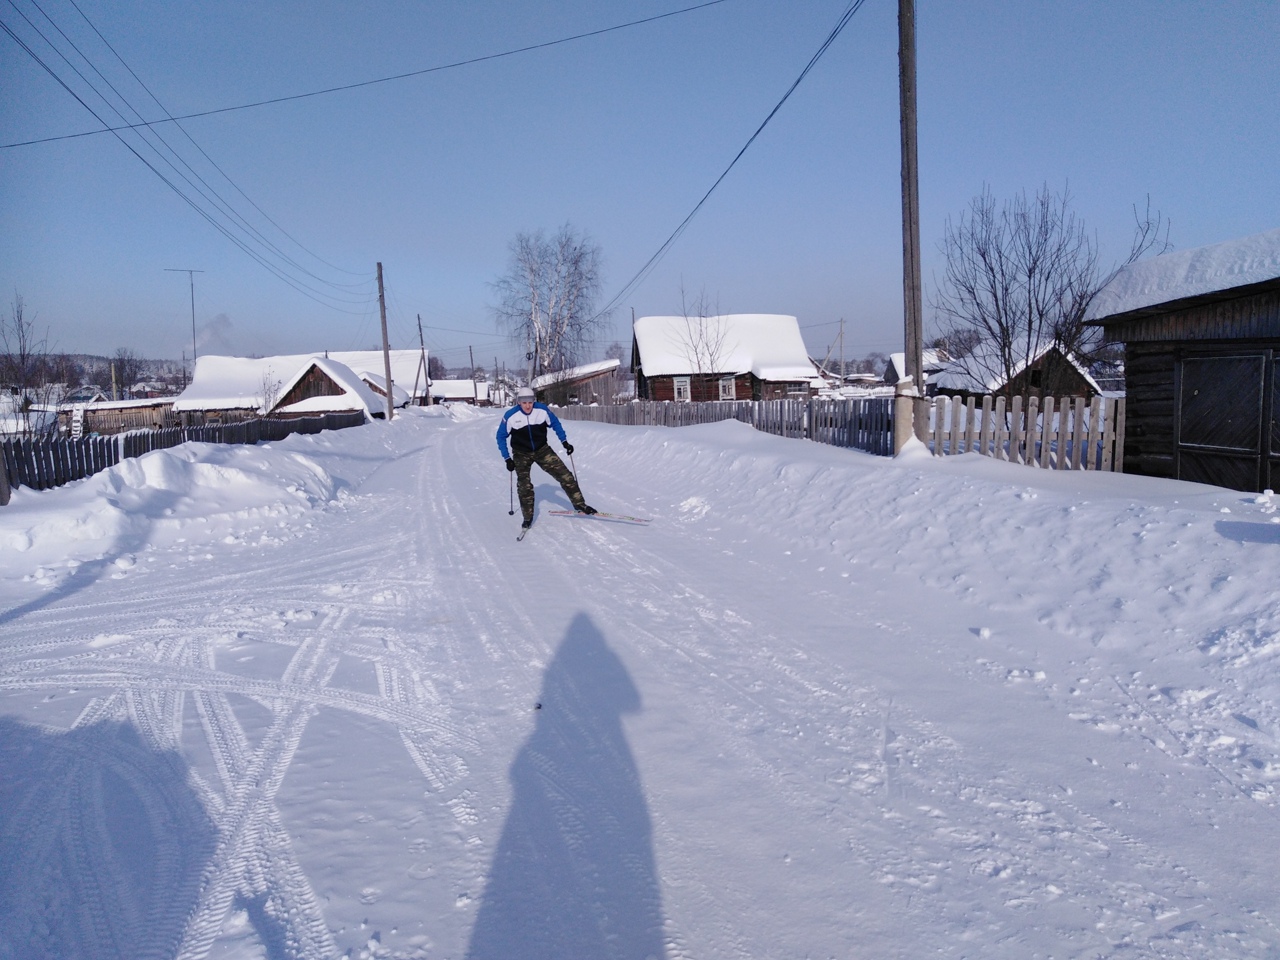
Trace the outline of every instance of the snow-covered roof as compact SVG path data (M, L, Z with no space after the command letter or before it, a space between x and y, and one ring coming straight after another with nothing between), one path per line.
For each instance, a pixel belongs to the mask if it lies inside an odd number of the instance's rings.
M302 365L289 381L281 386L278 396L283 399L303 377L314 367L320 370L342 389L342 394L310 397L287 405L274 407L271 412L283 414L299 414L360 411L370 418L376 413L385 413L385 399L377 395L351 368L331 358L315 357Z
M1191 297L1214 293L1238 287L1280 278L1280 228L1257 235L1193 249L1168 253L1122 267L1091 303L1086 319L1095 320Z
M175 400L174 411L226 409L263 409L264 396L273 387L293 382L320 354L303 354L258 358L244 358L209 355L197 359L191 383ZM393 385L411 391L418 374L418 396L425 396L426 390L419 369L422 353L418 350L391 350L390 354ZM328 357L359 375L367 373L384 378L384 354L380 351L331 352Z
M560 371L541 375L532 379L529 385L536 390L542 389L553 384L583 379L603 373L620 367L621 361L615 358L576 366Z
M479 401L488 399L489 383L482 381L476 381L464 379L437 379L432 382L431 393L433 397L449 400L466 400L475 399Z
M375 394L380 394L380 402L385 403L386 389L385 375L367 372L360 375L362 380L373 389ZM393 373L392 396L394 405L398 407L408 404L411 400L410 393L413 384L410 384L410 389L405 389L400 382L396 381Z
M735 314L712 317L656 316L638 318L634 323L634 333L644 375L648 377L689 374L699 372L726 374L750 373L765 381L810 381L818 373L809 357L795 316L762 314ZM697 370L699 356L714 369Z
M1004 366L996 350L981 345L966 357L946 362L937 372L930 374L928 381L929 385L938 389L978 394L992 393L1002 388L1007 382L1004 372ZM1013 362L1010 379L1016 377L1056 346L1050 342L1033 351L1027 356ZM1071 352L1063 352L1062 356L1072 365L1096 392L1101 392L1100 386Z

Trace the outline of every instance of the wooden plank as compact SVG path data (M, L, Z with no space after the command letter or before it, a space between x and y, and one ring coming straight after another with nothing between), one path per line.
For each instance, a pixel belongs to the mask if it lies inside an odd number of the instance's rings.
M1028 401L1026 415L1026 450L1024 463L1033 467L1038 465L1039 451L1038 446L1041 434L1039 403L1041 399L1033 394Z
M986 456L995 456L992 447L992 439L994 422L992 411L993 399L991 395L984 395L982 399L981 422L981 428L978 452Z
M1101 471L1111 471L1114 463L1114 442L1115 422L1114 424L1116 402L1115 398L1106 398L1102 404L1102 449L1100 467Z
M1082 469L1083 463L1083 453L1085 434L1085 401L1083 397L1075 397L1073 405L1072 440L1072 450L1071 465L1074 470Z
M1101 437L1101 398L1094 396L1089 404L1084 456L1084 470L1096 470L1098 466L1097 459L1097 444Z
M1023 397L1019 395L1012 398L1010 417L1010 429L1009 458L1011 462L1021 464L1025 462L1023 457L1022 446L1025 429L1023 418Z
M964 404L964 419L965 423L963 439L965 452L973 452L975 441L975 397L969 396Z
M1005 415L1006 411L1006 398L1002 396L996 398L993 416L993 457L998 460L1007 460L1008 452L1005 445L1009 434L1007 427Z
M957 397L951 401L951 432L949 452L952 455L957 455L963 452L962 441L964 430L964 403L961 398Z
M1041 445L1039 462L1040 468L1049 469L1052 464L1052 455L1054 423L1055 400L1052 396L1043 398L1043 408L1041 412L1042 427L1041 432Z
M1127 425L1127 396L1116 399L1116 407L1114 420L1115 424L1114 430L1115 438L1114 442L1115 458L1113 472L1124 472L1125 446L1125 437Z

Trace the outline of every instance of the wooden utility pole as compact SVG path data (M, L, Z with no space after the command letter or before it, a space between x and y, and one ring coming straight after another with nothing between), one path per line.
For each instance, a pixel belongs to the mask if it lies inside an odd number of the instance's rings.
M473 384L473 405L478 405L478 390L475 379L475 365L473 348L469 344L470 372L470 379Z
M386 418L389 423L393 418L394 402L392 392L393 385L392 381L387 327L382 262L377 262L377 280L379 295L382 341L383 346L386 399Z
M423 378L425 394L425 401L424 406L430 406L431 402L429 369L421 323L420 312L417 316L417 322L420 341L420 359L415 373L414 394L416 398L419 375Z
M905 372L912 382L910 395L901 390L895 426L902 428L907 400L911 395L911 422L915 420L916 402L925 395L922 361L922 298L920 256L917 150L915 33L914 0L899 0L901 164ZM899 451L906 441L909 429L895 429L895 446Z

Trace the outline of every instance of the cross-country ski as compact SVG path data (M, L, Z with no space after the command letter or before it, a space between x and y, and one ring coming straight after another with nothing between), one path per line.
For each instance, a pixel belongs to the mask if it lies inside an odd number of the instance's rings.
M631 516L611 513L602 511L596 511L592 513L586 513L581 511L563 510L548 510L549 515L559 516L576 517L587 519L643 525L650 523L652 518L639 518Z

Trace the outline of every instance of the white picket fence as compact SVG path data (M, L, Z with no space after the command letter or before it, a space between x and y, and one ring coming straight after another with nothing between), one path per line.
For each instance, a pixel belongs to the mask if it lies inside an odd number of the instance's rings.
M1097 470L1123 472L1124 398L1093 398L1090 402L1080 397L1054 398L1031 397L1025 403L1020 395L1007 402L1005 397L959 398L939 396L931 400L928 445L936 457L972 452L998 459L1048 469Z

